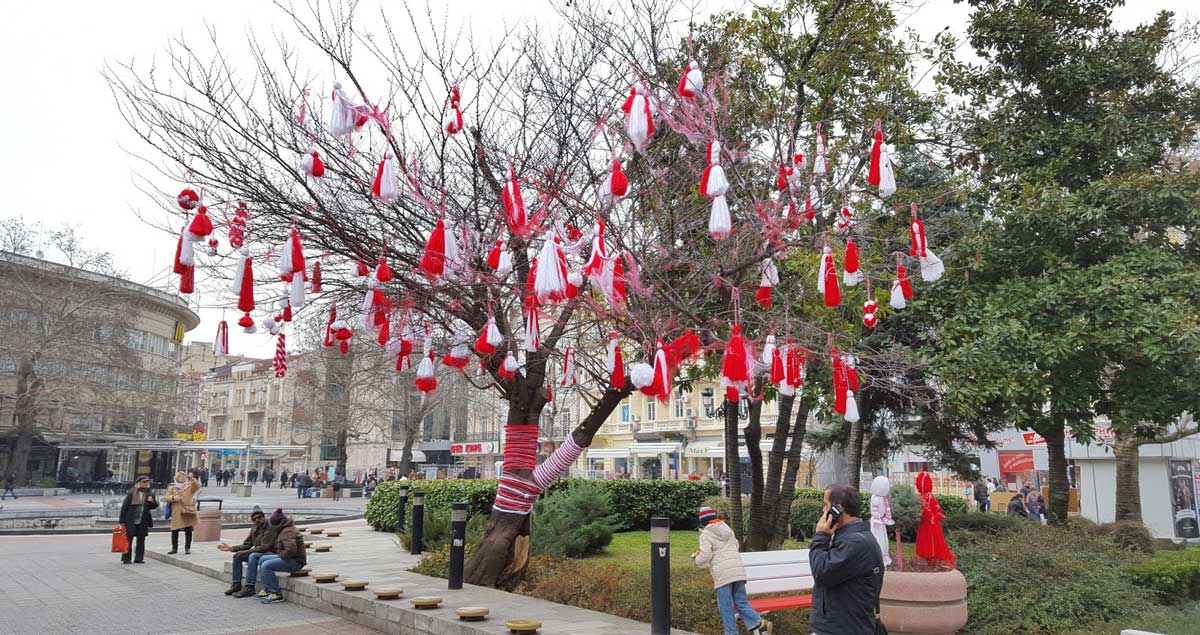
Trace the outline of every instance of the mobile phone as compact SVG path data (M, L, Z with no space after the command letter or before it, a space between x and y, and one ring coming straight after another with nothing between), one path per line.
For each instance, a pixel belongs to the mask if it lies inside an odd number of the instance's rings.
M829 516L831 524L836 523L839 519L843 512L836 504L831 504L827 514Z

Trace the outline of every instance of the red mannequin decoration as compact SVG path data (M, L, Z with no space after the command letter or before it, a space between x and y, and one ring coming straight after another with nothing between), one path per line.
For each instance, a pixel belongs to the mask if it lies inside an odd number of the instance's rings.
M953 570L955 566L955 557L949 548L945 540L941 524L945 516L936 498L932 493L932 480L928 472L922 472L916 477L915 486L923 502L923 509L920 523L917 534L916 556L934 563L944 564Z

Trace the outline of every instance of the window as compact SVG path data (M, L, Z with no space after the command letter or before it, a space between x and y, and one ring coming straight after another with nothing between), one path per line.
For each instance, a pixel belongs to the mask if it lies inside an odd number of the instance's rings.
M232 431L231 438L237 439L243 437L242 432L242 420L234 420L232 427Z
M215 440L224 440L225 426L223 420L214 425L213 430L212 429L213 434L211 438Z
M929 462L906 462L906 471L910 473L916 473L929 471Z
M627 402L621 404L620 409L620 421L623 423L629 423L631 418L631 412L630 404Z
M256 438L260 437L262 433L261 428L261 417L257 417L252 419L253 430L252 437Z
M652 421L656 419L656 411L657 401L653 398L651 398L646 401L646 421Z
M276 418L270 418L268 424L268 436L274 437L278 435L278 423Z
M245 403L245 390L240 388L235 391L234 403L240 405Z
M675 418L684 418L686 415L687 400L688 401L686 393L682 390L678 390L676 395L675 402L675 412L674 414Z

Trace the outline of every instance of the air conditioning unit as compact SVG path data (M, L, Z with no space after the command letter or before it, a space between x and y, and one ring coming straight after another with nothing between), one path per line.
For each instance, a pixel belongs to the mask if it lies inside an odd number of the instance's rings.
M689 418L687 419L685 424L688 429L695 429L697 426L697 422L695 418L691 416L691 412L689 409Z
M691 407L687 407L685 411L686 415L686 417L690 419L694 417L694 409Z

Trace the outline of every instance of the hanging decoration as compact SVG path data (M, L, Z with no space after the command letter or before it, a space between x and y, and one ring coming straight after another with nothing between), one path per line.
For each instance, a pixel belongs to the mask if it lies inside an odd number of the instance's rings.
M704 81L702 72L695 60L689 60L680 79L677 89L678 95L685 98L693 99L704 91Z
M304 155L302 162L302 169L304 173L310 177L317 178L323 177L325 173L325 165L321 159L318 151L312 150Z
M229 243L231 248L236 250L241 248L244 243L246 227L248 222L248 210L245 201L239 201L234 216L231 220L228 232Z
M653 111L646 85L642 82L637 82L631 88L629 96L621 108L627 115L626 127L629 138L636 150L644 153L649 141L654 135Z
M562 387L569 387L577 384L575 354L573 348L568 345L564 354L562 372L558 383Z
M498 370L498 377L503 381L510 381L514 379L516 375L516 371L520 368L516 358L511 350L508 350L503 362Z
M611 387L620 390L625 388L625 372L622 352L618 341L616 332L610 332L608 342L606 348L606 369L609 374Z
M894 309L901 310L907 307L907 301L913 297L913 291L906 267L901 264L897 266L896 277L892 284L889 305Z
M869 329L873 329L876 325L878 320L877 315L879 305L875 300L871 299L864 302L862 306L863 316L862 321L864 326Z
M896 190L896 186L893 169L883 134L881 119L875 119L874 124L873 144L871 151L868 175L868 182L879 189L879 193L882 198L889 198Z
M253 287L253 275L252 259L243 248L240 262L234 278L234 290L238 295L237 309L243 312L243 316L239 319L238 324L247 333L254 333L256 329L254 321L250 314L255 308L255 303Z
M821 176L827 173L826 142L826 138L822 131L823 126L822 122L817 122L815 132L815 146L813 166L813 174L817 176Z
M505 277L513 270L511 255L504 240L498 239L487 257L487 264L501 278Z
M281 279L290 285L289 301L292 310L299 310L305 306L305 283L307 279L307 269L299 232L296 228L292 227L280 253L279 270Z
M333 104L330 118L329 129L330 134L336 137L348 136L362 127L369 119L368 111L365 106L354 103L345 93L340 82L335 82L331 97Z
M495 322L494 317L489 316L486 324L475 341L474 348L477 353L482 356L487 356L493 354L504 341L503 337Z
M842 279L845 286L850 287L857 285L863 278L860 268L860 252L858 246L851 237L847 241L843 266L843 274Z
M322 278L320 261L316 260L313 265L310 283L311 283L311 289L313 293L318 293L322 292Z
M229 354L228 335L228 324L223 318L218 325L217 332L213 346L213 353L214 357L224 357Z
M502 200L506 215L507 224L511 233L521 235L525 232L528 224L528 215L521 191L520 183L516 176L514 168L510 166L506 183L502 192Z
M777 267L772 258L765 258L760 265L760 284L754 299L765 309L772 309L772 296L773 288L779 284L780 279Z
M612 201L614 202L627 194L628 190L628 180L622 169L620 158L613 157L610 170L600 190L600 195L603 200Z
M856 362L853 356L843 356L843 367L846 375L844 419L848 422L853 423L859 421L859 414L855 397L858 390L858 378L855 364Z
M817 288L819 292L823 294L824 304L828 307L835 307L841 304L841 296L837 273L831 248L827 245L823 249L823 253L818 271Z
M444 274L447 242L445 223L443 219L439 217L427 240L420 263L420 269L430 281L435 281Z
M200 197L196 191L190 188L184 188L177 196L177 203L183 210L188 211L194 210L199 205Z
M281 332L278 335L275 355L273 361L274 376L277 378L285 378L287 369L287 357L285 341L285 334Z
M534 287L536 297L539 303L544 303L548 301L560 301L567 299L568 276L566 266L566 260L558 236L551 236L552 232L548 232L539 255Z
M400 194L399 183L394 159L389 151L385 151L383 159L379 162L372 186L372 195L386 205L398 200Z
M423 346L423 351L421 360L418 364L415 381L415 385L420 392L427 395L437 389L438 383L435 372L434 352L432 342L432 338L429 326L426 324Z
M443 127L446 133L450 135L458 134L463 128L463 119L460 107L460 93L458 85L451 88L448 108L443 123Z
M928 249L925 230L923 223L917 216L917 205L914 201L911 205L911 217L910 229L911 245L909 254L920 258L922 279L927 282L934 282L941 278L944 273L944 266L942 262L932 251Z
M450 351L442 358L442 364L463 373L465 368L470 361L469 336L462 332L457 332L454 337Z
M699 188L700 194L712 200L709 223L709 233L714 239L721 240L729 236L732 230L730 214L725 195L729 186L723 168L720 164L720 158L721 146L719 141L713 140L707 145L706 154L708 165L703 172Z
M780 385L780 393L786 396L794 396L797 390L803 386L803 375L804 359L796 343L795 339L789 338L785 346L784 361L784 381Z
M725 391L726 399L731 402L737 402L741 393L748 393L750 380L752 374L751 367L752 356L749 352L749 344L742 335L741 325L736 324L732 327L730 338L725 348L722 364L720 386Z

